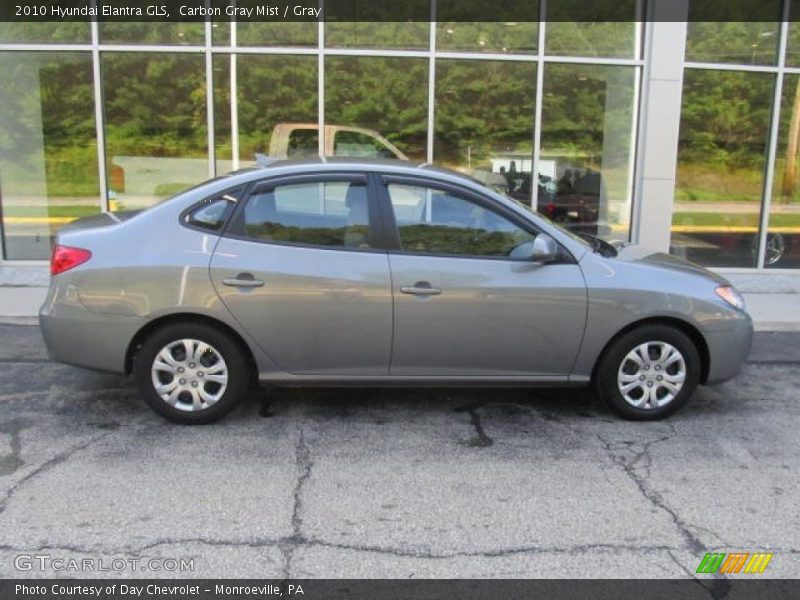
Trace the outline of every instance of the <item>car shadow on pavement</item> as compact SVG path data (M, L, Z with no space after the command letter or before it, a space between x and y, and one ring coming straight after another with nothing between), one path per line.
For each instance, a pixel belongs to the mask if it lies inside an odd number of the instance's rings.
M412 388L310 387L304 388L254 387L241 404L225 420L236 421L258 418L280 418L303 415L322 420L337 420L380 413L390 420L392 413L413 413L422 419L428 413L452 412L469 414L476 410L490 410L494 413L534 413L545 421L566 421L589 418L607 421L619 421L595 394L592 387L577 388L502 387L458 388ZM58 373L43 378L41 383L50 383L47 395L49 408L61 414L115 416L120 419L146 415L151 411L141 399L132 378L98 373L57 364ZM695 394L695 398L673 419L721 409L713 406L723 390L701 386Z
M266 418L276 418L300 410L307 415L315 418L342 419L373 413L411 412L423 417L426 412L434 413L445 412L470 413L483 407L512 413L521 411L538 413L543 419L554 421L563 419L611 417L589 388L570 389L562 388L501 388L265 388L253 390L243 408L237 411L237 416L249 416L257 405L257 414Z

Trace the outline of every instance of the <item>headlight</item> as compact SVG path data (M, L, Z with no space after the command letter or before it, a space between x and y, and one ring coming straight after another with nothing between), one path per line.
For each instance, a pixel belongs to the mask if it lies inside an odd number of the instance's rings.
M727 285L722 286L718 286L715 291L719 297L720 297L733 307L741 310L745 310L745 302L741 295L737 292L733 286Z

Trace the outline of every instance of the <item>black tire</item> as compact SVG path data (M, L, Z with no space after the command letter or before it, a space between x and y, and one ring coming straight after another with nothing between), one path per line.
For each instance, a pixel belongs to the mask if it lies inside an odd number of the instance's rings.
M609 346L599 361L595 374L595 385L597 393L608 405L611 410L619 416L629 420L642 421L660 420L674 413L688 402L700 380L702 368L699 352L690 338L680 330L669 326L657 324L645 324L622 335ZM637 347L648 342L669 344L681 353L685 367L685 377L683 385L673 399L661 406L647 407L637 407L626 401L618 386L618 375L626 356ZM640 391L644 393L646 388L642 387ZM656 382L655 386L662 385Z
M144 341L136 356L133 372L141 395L151 408L168 420L181 424L205 424L219 420L234 408L237 403L247 394L251 377L250 370L246 356L240 346L227 334L215 327L200 323L173 323L156 330ZM156 357L167 345L184 339L196 340L210 346L224 361L227 372L227 384L222 394L217 401L205 407L192 411L179 409L171 405L156 392L152 371ZM215 385L201 381L201 385ZM220 385L216 390L218 392L222 389Z

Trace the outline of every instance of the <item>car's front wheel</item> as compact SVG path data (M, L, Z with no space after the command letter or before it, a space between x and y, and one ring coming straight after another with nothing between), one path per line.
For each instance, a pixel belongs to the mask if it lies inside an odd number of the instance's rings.
M697 349L691 339L680 330L665 325L649 324L630 331L616 339L607 350L598 365L595 380L597 391L615 413L627 419L636 420L657 420L672 414L688 402L701 377L701 360Z
M137 353L134 369L134 375L143 398L157 412L169 420L183 424L199 424L213 422L227 414L246 393L250 382L246 357L237 343L226 334L216 328L200 323L170 324L157 330L146 339Z

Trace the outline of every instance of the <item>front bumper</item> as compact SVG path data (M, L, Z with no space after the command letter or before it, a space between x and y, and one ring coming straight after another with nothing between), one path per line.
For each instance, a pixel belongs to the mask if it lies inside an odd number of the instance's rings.
M721 325L704 332L709 352L709 368L706 383L711 384L723 382L737 375L750 352L753 333L753 327L752 320L746 312L736 311L729 319L725 319Z

